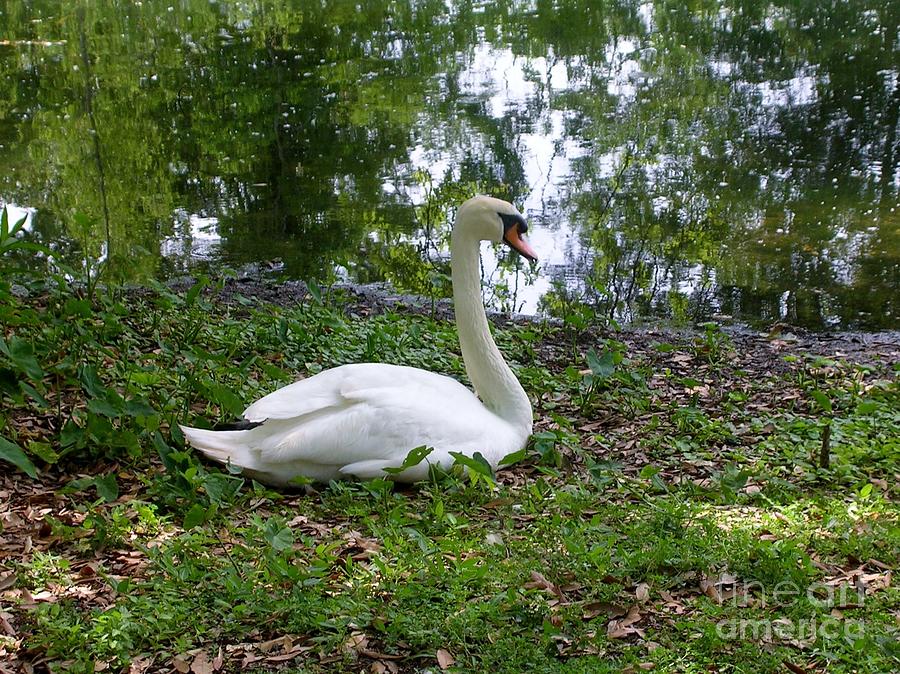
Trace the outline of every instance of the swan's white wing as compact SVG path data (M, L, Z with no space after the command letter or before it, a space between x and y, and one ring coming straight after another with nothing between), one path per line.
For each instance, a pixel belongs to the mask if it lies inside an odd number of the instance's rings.
M322 372L312 377L295 382L271 393L250 405L243 413L243 417L250 421L263 421L267 419L293 419L358 402L366 399L365 391L385 391L396 388L400 394L406 385L412 388L423 386L436 393L454 396L471 394L466 388L452 378L416 368L385 364L366 363L340 366Z
M310 465L335 467L339 471L365 477L381 476L381 467L400 465L410 449L423 445L436 448L427 462L452 463L449 451L489 451L483 444L495 425L505 432L506 425L484 407L471 391L451 378L414 368L375 364L342 366L283 388L255 403L244 413L247 419L266 422L247 433L245 440L259 468L278 473L299 462L307 473ZM427 464L422 464L421 473L427 473Z

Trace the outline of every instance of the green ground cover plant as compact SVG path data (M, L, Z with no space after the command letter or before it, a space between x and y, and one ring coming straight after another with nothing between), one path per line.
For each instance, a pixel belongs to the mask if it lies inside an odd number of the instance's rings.
M224 279L145 289L95 289L90 298L58 280L0 283L0 671L43 667L52 671L543 672L887 672L900 668L900 596L891 577L900 554L898 511L900 400L897 342L772 338L706 324L696 331L604 330L595 322L495 322L497 340L535 404L536 434L516 464L493 475L473 462L408 489L387 481L331 483L280 493L199 460L183 443L176 424L230 421L251 401L281 385L336 365L369 360L414 365L466 379L453 325L439 307L400 307L338 290L321 290Z

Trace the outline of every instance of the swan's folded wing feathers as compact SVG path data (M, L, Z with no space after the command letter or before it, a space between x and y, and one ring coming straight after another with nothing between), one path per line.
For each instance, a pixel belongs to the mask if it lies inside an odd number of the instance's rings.
M376 376L365 366L344 366L341 378L328 381L334 388L327 396L319 389L315 406L303 401L296 407L304 411L289 417L276 418L279 407L286 412L286 405L264 405L256 411L273 417L260 426L253 444L260 460L267 464L288 463L301 457L306 461L341 466L372 461L382 466L399 466L408 451L418 445L443 446L466 441L469 434L474 441L483 430L479 415L489 414L468 389L450 378L411 368L388 366L390 376L385 376L384 366L379 364ZM455 410L453 416L443 413L447 406ZM415 439L416 445L408 446L411 439ZM366 473L373 469L367 464Z
M250 421L262 421L266 419L288 419L300 417L323 409L341 405L350 400L365 398L365 391L395 389L401 394L406 387L424 383L430 387L441 390L452 388L466 389L456 381L444 376L410 367L384 364L363 363L339 366L293 383L276 390L250 405L243 413L243 417Z
M298 381L276 390L250 405L243 414L244 419L252 422L270 419L296 419L331 408L342 407L349 403L371 401L379 406L387 398L408 399L417 397L416 392L421 391L430 396L472 397L471 392L459 382L449 377L411 367L382 364L365 363L345 365L324 371L312 377Z
M340 404L342 400L339 391L342 377L341 368L336 368L307 379L303 379L276 390L248 406L242 416L249 421L263 421L267 419L292 419Z

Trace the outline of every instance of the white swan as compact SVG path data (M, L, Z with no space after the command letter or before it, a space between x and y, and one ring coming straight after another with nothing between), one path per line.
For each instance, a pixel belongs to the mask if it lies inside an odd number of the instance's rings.
M524 219L510 202L479 195L460 206L451 237L451 268L457 329L466 371L482 401L467 388L450 377L411 367L374 363L343 365L286 386L251 404L243 413L243 430L205 430L180 426L188 442L213 460L231 464L264 483L282 486L299 476L325 481L351 476L362 478L385 477L384 467L399 467L412 449L422 446L434 448L424 461L390 477L407 483L427 478L430 462L449 468L454 462L453 451L470 456L479 451L494 468L504 456L523 448L532 430L532 409L529 398L500 353L490 333L481 296L479 241L505 242L532 262L537 256L521 236L528 229Z

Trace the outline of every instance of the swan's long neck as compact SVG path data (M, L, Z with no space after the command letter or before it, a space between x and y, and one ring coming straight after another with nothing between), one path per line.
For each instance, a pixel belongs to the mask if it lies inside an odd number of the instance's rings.
M529 399L516 377L505 361L494 341L490 332L481 294L480 263L480 241L464 229L456 226L451 237L451 267L456 323L463 357L468 376L485 406L527 436L531 433L533 413Z

